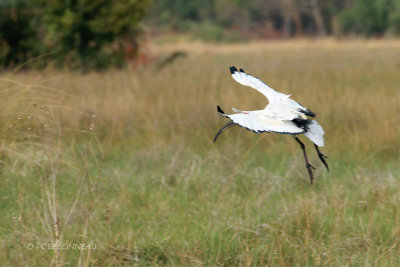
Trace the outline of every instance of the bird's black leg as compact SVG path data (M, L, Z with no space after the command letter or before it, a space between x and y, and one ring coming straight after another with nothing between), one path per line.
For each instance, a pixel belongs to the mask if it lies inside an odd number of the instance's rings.
M311 184L313 184L313 176L312 169L314 169L315 171L315 169L308 161L307 155L306 152L305 146L296 136L295 139L299 144L303 152L304 158L306 163L306 167L308 171L310 178Z
M327 169L328 173L329 171L329 167L326 161L325 162L325 158L329 158L320 152L318 146L314 144L315 148L317 152L318 156Z

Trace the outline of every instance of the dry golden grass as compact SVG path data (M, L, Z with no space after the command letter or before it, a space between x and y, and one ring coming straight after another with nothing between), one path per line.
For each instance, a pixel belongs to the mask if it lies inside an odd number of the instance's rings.
M246 54L253 52L284 51L312 51L316 49L326 51L351 50L364 51L388 49L398 49L400 45L400 41L397 39L387 39L383 40L371 39L338 39L301 39L277 40L272 40L267 42L263 41L256 41L245 43L239 43L235 44L223 43L218 44L212 43L205 43L200 41L188 42L185 38L181 38L172 42L164 41L159 41L151 46L151 50L157 53L173 52L177 50L184 51L191 53L202 54L206 53L219 54L226 54L230 55L239 53Z
M196 134L205 143L223 121L215 113L215 106L219 104L228 111L232 107L247 109L263 108L267 101L255 91L237 84L230 77L226 68L230 65L242 66L249 72L261 78L274 88L293 95L295 99L318 114L318 119L327 130L328 151L331 147L347 151L348 146L372 152L381 149L395 150L392 144L396 143L399 130L399 107L398 73L400 62L397 58L400 42L396 40L384 41L314 41L300 40L292 41L230 45L187 43L154 47L155 53L162 56L179 49L187 50L188 56L158 73L151 68L135 73L129 69L87 74L51 72L3 73L2 83L9 96L2 99L3 118L9 120L29 113L34 104L60 109L59 115L64 128L78 129L87 127L91 113L98 116L99 130L105 138L144 138L146 142L152 143L180 135ZM25 98L22 103L20 96Z
M1 261L25 265L62 264L99 265L159 265L263 265L288 266L389 265L398 264L400 223L397 204L399 199L400 67L400 40L369 41L296 40L290 41L259 42L235 45L192 43L178 43L153 46L153 52L162 58L177 50L185 51L187 55L159 71L152 67L137 71L128 69L84 74L51 70L22 72L3 72L0 77L0 116L2 183L2 219L0 223L3 237ZM263 108L267 103L262 94L233 82L228 69L229 65L235 65L260 78L279 91L290 94L296 100L315 112L326 133L326 146L321 150L329 156L331 174L327 174L311 149L309 153L313 164L318 167L316 185L310 188L300 149L290 137L271 134L255 135L240 128L229 130L220 137L217 144L212 143L213 134L226 122L216 112L217 103L227 112L233 107L244 110ZM98 247L93 251L27 249L27 243L39 244L95 242Z

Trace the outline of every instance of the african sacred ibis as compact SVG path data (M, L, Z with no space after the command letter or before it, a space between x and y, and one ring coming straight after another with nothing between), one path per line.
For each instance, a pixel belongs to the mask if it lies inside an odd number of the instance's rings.
M315 169L308 161L306 150L304 145L297 136L302 134L311 140L313 143L319 158L329 171L328 163L325 160L326 156L319 151L318 147L324 146L324 138L323 140L324 131L317 121L308 117L315 117L315 114L295 101L290 99L290 95L283 94L276 91L268 86L259 79L246 73L243 69L237 70L235 66L230 66L230 72L234 80L243 85L251 87L255 89L267 97L269 104L263 110L247 111L242 111L232 108L236 114L226 115L219 106L217 106L218 114L231 120L218 131L214 139L214 143L220 134L233 126L238 125L256 133L268 132L273 132L281 134L291 134L299 144L303 152L307 170L310 177L311 185L313 182L313 174L312 169Z

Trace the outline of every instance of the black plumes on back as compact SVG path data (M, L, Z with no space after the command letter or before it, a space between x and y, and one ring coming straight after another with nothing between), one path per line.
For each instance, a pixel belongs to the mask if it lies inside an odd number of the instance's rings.
M302 129L307 130L310 128L308 126L311 122L311 120L309 120L298 118L296 118L291 121L298 127Z
M299 109L299 111L307 116L314 117L317 115L311 111L307 109L305 110Z

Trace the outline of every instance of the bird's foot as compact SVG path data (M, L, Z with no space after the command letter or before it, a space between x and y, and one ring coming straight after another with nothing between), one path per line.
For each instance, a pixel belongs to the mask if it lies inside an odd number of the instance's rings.
M312 169L316 170L315 169L315 167L308 163L306 163L306 167L308 171L310 179L311 184L313 184L313 174Z
M322 156L324 158L328 158L328 157L320 152L318 155L321 159Z
M321 153L319 150L318 146L315 143L314 146L318 155L318 156L321 161L325 166L326 167L328 172L329 172L329 167L326 161L325 162L325 158L329 158L328 157Z
M326 161L325 162L325 158L329 158L323 154L319 152L318 155L318 156L323 164L324 164L327 169L328 173L329 171L329 167Z
M308 170L310 168L315 170L316 168L310 164L308 163L307 162L306 166Z

